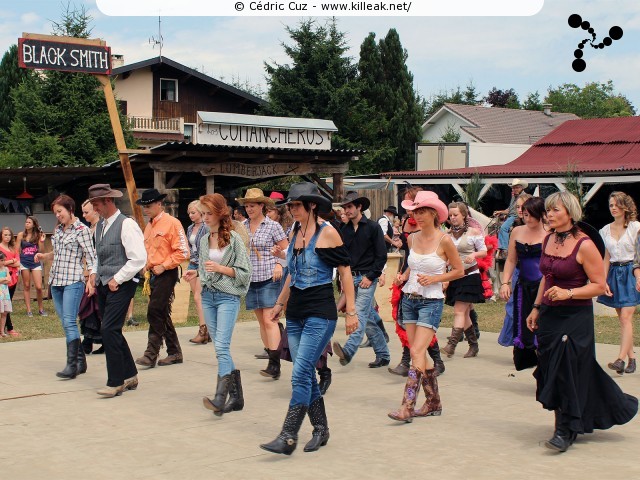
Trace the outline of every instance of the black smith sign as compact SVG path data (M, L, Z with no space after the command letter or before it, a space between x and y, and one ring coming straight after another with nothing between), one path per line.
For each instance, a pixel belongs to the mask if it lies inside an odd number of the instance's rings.
M27 38L20 38L18 48L20 67L25 68L42 69L110 75L111 71L111 56L110 47L97 45L90 45L69 43Z

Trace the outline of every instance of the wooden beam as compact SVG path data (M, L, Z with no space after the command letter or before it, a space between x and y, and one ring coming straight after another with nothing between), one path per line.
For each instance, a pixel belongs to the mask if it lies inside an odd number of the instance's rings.
M584 196L583 200L585 206L593 197L599 190L604 184L604 182L598 182L592 185L592 186Z
M343 184L344 177L344 173L335 173L332 175L333 179L333 202L341 202L344 198L344 182Z
M315 173L310 173L309 176L312 180L320 186L324 190L332 197L334 196L334 192L332 188L321 178Z
M175 175L166 183L166 188L169 189L175 188L174 187L181 178L183 175L183 173L179 173Z
M484 184L479 194L478 199L478 200L482 199L485 194L489 192L493 184L487 183L485 184Z
M118 153L121 154L126 154L130 155L135 154L149 154L153 153L150 150L146 149L126 149L124 150L119 150Z
M27 33L23 32L22 37L37 40L54 42L74 44L80 45L95 46L105 46L107 41L100 39L89 39L73 37L51 35L41 34Z
M461 186L458 184L453 183L452 186L461 197L464 198L465 194L465 193Z
M207 176L206 178L205 176L206 184L206 194L211 194L215 193L215 185L214 176Z
M103 86L105 98L114 135L116 145L118 152L122 152L127 150L127 148L123 133L118 110L111 84L109 76L105 75L95 75ZM120 160L130 202L134 217L140 228L144 230L145 224L141 208L136 202L138 198L136 185L128 155L127 153L119 153Z
M560 192L562 192L566 190L566 188L564 184L564 182L553 182L553 184L557 187Z
M154 170L153 174L154 178L154 188L156 188L159 192L164 193L167 187L166 186L166 172L162 171Z

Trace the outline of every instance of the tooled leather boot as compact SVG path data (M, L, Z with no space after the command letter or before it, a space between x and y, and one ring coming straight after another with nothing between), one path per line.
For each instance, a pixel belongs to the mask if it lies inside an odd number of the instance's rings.
M195 337L189 340L191 343L198 344L206 344L210 341L208 330L206 325L201 325L199 328L198 332Z
M312 439L305 445L304 450L306 452L310 452L318 450L321 446L325 446L329 439L329 431L325 408L323 397L320 397L309 405L308 415L313 427Z
M437 380L438 373L435 368L426 371L422 377L422 385L425 395L425 403L420 409L414 410L413 416L417 417L434 416L441 416L442 408Z
M398 421L409 423L413 420L414 409L419 391L422 377L423 375L422 371L414 367L411 367L408 372L407 381L405 385L404 393L401 407L397 411L388 413L389 418Z
M452 330L451 335L448 340L447 344L442 350L449 358L453 356L457 345L463 336L463 328L453 327Z
M241 380L240 371L236 369L232 371L231 376L232 376L232 380L230 384L229 399L224 408L224 413L228 413L232 411L239 411L243 409L244 405L244 401L242 385Z
M469 345L469 350L465 353L464 358L469 358L478 356L479 350L478 340L474 329L472 325L464 331Z
M268 443L259 445L263 449L275 453L289 455L296 449L298 437L298 432L309 408L305 405L295 405L289 407L281 432L274 440Z

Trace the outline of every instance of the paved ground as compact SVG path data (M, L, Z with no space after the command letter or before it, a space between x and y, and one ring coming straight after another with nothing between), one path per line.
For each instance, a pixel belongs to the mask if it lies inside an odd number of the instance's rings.
M439 380L444 410L442 416L414 420L413 424L399 424L387 418L386 413L400 404L404 379L388 374L386 369L370 370L365 364L372 360L372 349L362 349L350 365L342 368L333 358L334 381L326 397L331 433L329 444L316 453L304 453L300 447L290 458L261 451L257 444L273 439L278 433L289 401L291 364L285 363L281 380L268 380L257 373L267 362L252 359L260 349L256 322L239 324L233 339L233 356L242 373L246 402L246 409L217 418L201 406L201 396L213 394L216 362L212 345L194 346L187 341L196 332L194 327L178 329L184 350L185 364L140 371L140 388L113 399L98 398L94 391L105 383L105 356L89 356L89 372L70 382L54 377L64 362L64 339L58 339L0 344L0 443L0 478L4 480L31 479L135 479L300 478L431 478L457 479L640 478L640 467L636 457L640 444L640 423L637 418L627 425L583 437L566 454L558 455L542 446L552 432L552 414L543 410L534 400L534 382L530 371L516 373L511 364L509 350L496 345L496 334L482 333L479 358L463 360L461 353L446 362L447 371ZM625 391L640 397L640 373L616 379ZM145 332L127 334L135 354L141 354L146 344ZM597 345L601 363L616 358L615 346ZM310 438L311 427L306 421L300 434L302 444ZM393 366L398 361L399 345L392 339Z

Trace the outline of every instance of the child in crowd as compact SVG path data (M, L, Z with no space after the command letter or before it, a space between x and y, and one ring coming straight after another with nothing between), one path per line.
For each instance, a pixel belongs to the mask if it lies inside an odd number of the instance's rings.
M5 254L0 251L0 337L5 337L9 336L5 332L6 318L8 313L12 312L12 306L8 286L11 280L10 277L9 270L5 265Z

